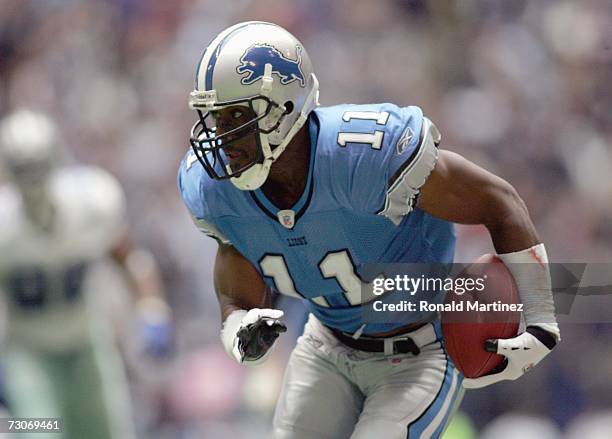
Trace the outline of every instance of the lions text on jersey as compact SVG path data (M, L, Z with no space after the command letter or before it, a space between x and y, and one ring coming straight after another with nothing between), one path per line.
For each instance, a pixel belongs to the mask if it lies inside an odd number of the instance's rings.
M427 262L452 262L455 240L453 224L433 217L416 207L417 192L435 165L439 133L418 107L401 108L391 104L343 105L317 109L310 114L311 155L305 192L291 209L279 209L268 200L261 190L240 191L228 180L217 181L210 179L191 152L184 158L179 171L178 182L182 196L196 223L203 232L233 246L254 265L269 286L286 295L304 298L310 310L325 325L347 332L354 332L363 326L362 306L371 298L362 297L363 267L369 263ZM362 333L369 334L390 330L421 320L424 316L418 313L404 313L401 321L367 324ZM388 295L381 296L383 301L394 300Z

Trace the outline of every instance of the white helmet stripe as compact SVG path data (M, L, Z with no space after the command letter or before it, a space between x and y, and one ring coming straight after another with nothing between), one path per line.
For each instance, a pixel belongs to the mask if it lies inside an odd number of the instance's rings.
M219 34L209 45L205 51L199 64L196 71L196 90L213 90L212 81L215 64L216 64L220 51L225 43L235 32L252 24L260 24L265 22L255 21L251 21L249 22L239 23L227 29ZM205 70L202 74L203 78L200 77L201 69L202 66L206 66ZM200 89L198 85L203 82L204 89Z

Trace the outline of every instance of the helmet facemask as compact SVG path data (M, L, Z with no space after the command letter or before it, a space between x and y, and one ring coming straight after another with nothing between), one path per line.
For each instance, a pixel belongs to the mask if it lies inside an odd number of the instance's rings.
M196 73L196 89L190 95L189 106L198 112L198 120L192 129L190 143L198 159L212 179L229 179L240 190L254 190L262 186L267 178L271 167L306 121L310 112L318 105L318 84L308 56L297 39L280 27L269 23L257 22L246 22L230 27L217 36L204 52ZM251 119L235 125L229 124L229 131L217 129L210 114L232 106L244 106L253 115ZM257 150L255 156L249 153L248 164L234 158L232 167L228 163L228 152L231 156L233 144L240 151L240 141L246 141L246 136L254 136L255 141L248 139L250 148L254 143Z
M217 102L213 93L193 91L190 97L190 107L197 110L198 120L191 129L190 144L197 158L211 178L220 180L225 179L231 179L233 183L241 189L250 190L255 189L263 184L268 173L270 165L277 157L274 153L275 146L271 145L268 138L270 134L277 130L287 112L285 106L275 102L263 95L258 95L243 99L221 102ZM221 134L217 134L217 129L213 113L230 107L247 107L254 116L249 120ZM227 150L249 136L254 136L256 147L255 157L235 170L229 163Z

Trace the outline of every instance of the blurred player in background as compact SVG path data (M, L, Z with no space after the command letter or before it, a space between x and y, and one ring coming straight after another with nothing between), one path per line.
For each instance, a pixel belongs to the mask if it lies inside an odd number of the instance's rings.
M439 438L463 396L462 387L474 388L517 378L546 357L561 337L554 313L546 251L516 190L508 183L454 153L438 149L440 133L418 107L399 107L391 104L345 105L318 108L318 83L307 54L300 42L278 25L260 22L248 22L229 27L215 38L203 54L196 75L196 90L191 93L189 105L199 113L191 135L192 152L188 153L179 170L179 188L198 228L219 242L215 266L215 286L224 322L221 337L227 352L239 363L255 365L265 360L283 327L281 310L271 308L270 289L302 299L312 314L290 358L274 421L274 438ZM531 267L526 271L513 270L525 309L526 331L509 340L498 340L492 348L507 358L505 369L489 376L464 380L445 353L436 313L403 313L403 321L376 323L364 321L362 309L371 298L362 295L362 266L372 262L453 262L455 243L453 223L485 224L501 260ZM385 303L393 300L390 293L378 297Z
M6 298L6 341L2 357L9 413L15 417L61 417L64 422L64 434L48 436L75 439L128 439L134 437L128 389L121 359L114 345L110 324L92 299L91 294L108 297L97 297L98 302L109 301L107 285L93 284L90 274L98 262L108 256L120 266L130 287L135 291L147 348L154 354L163 354L169 343L168 331L169 311L162 296L162 288L154 259L147 251L133 248L127 239L124 214L125 202L121 187L111 175L96 167L67 164L66 155L55 125L44 115L20 109L0 122L0 159L7 171L10 184L0 187L0 287ZM33 434L36 438L47 437L42 434Z

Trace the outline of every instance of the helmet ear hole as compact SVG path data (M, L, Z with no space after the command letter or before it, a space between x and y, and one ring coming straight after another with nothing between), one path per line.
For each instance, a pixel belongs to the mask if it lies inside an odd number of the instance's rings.
M294 105L292 101L286 101L284 104L286 110L285 113L287 115L292 113L294 109Z

